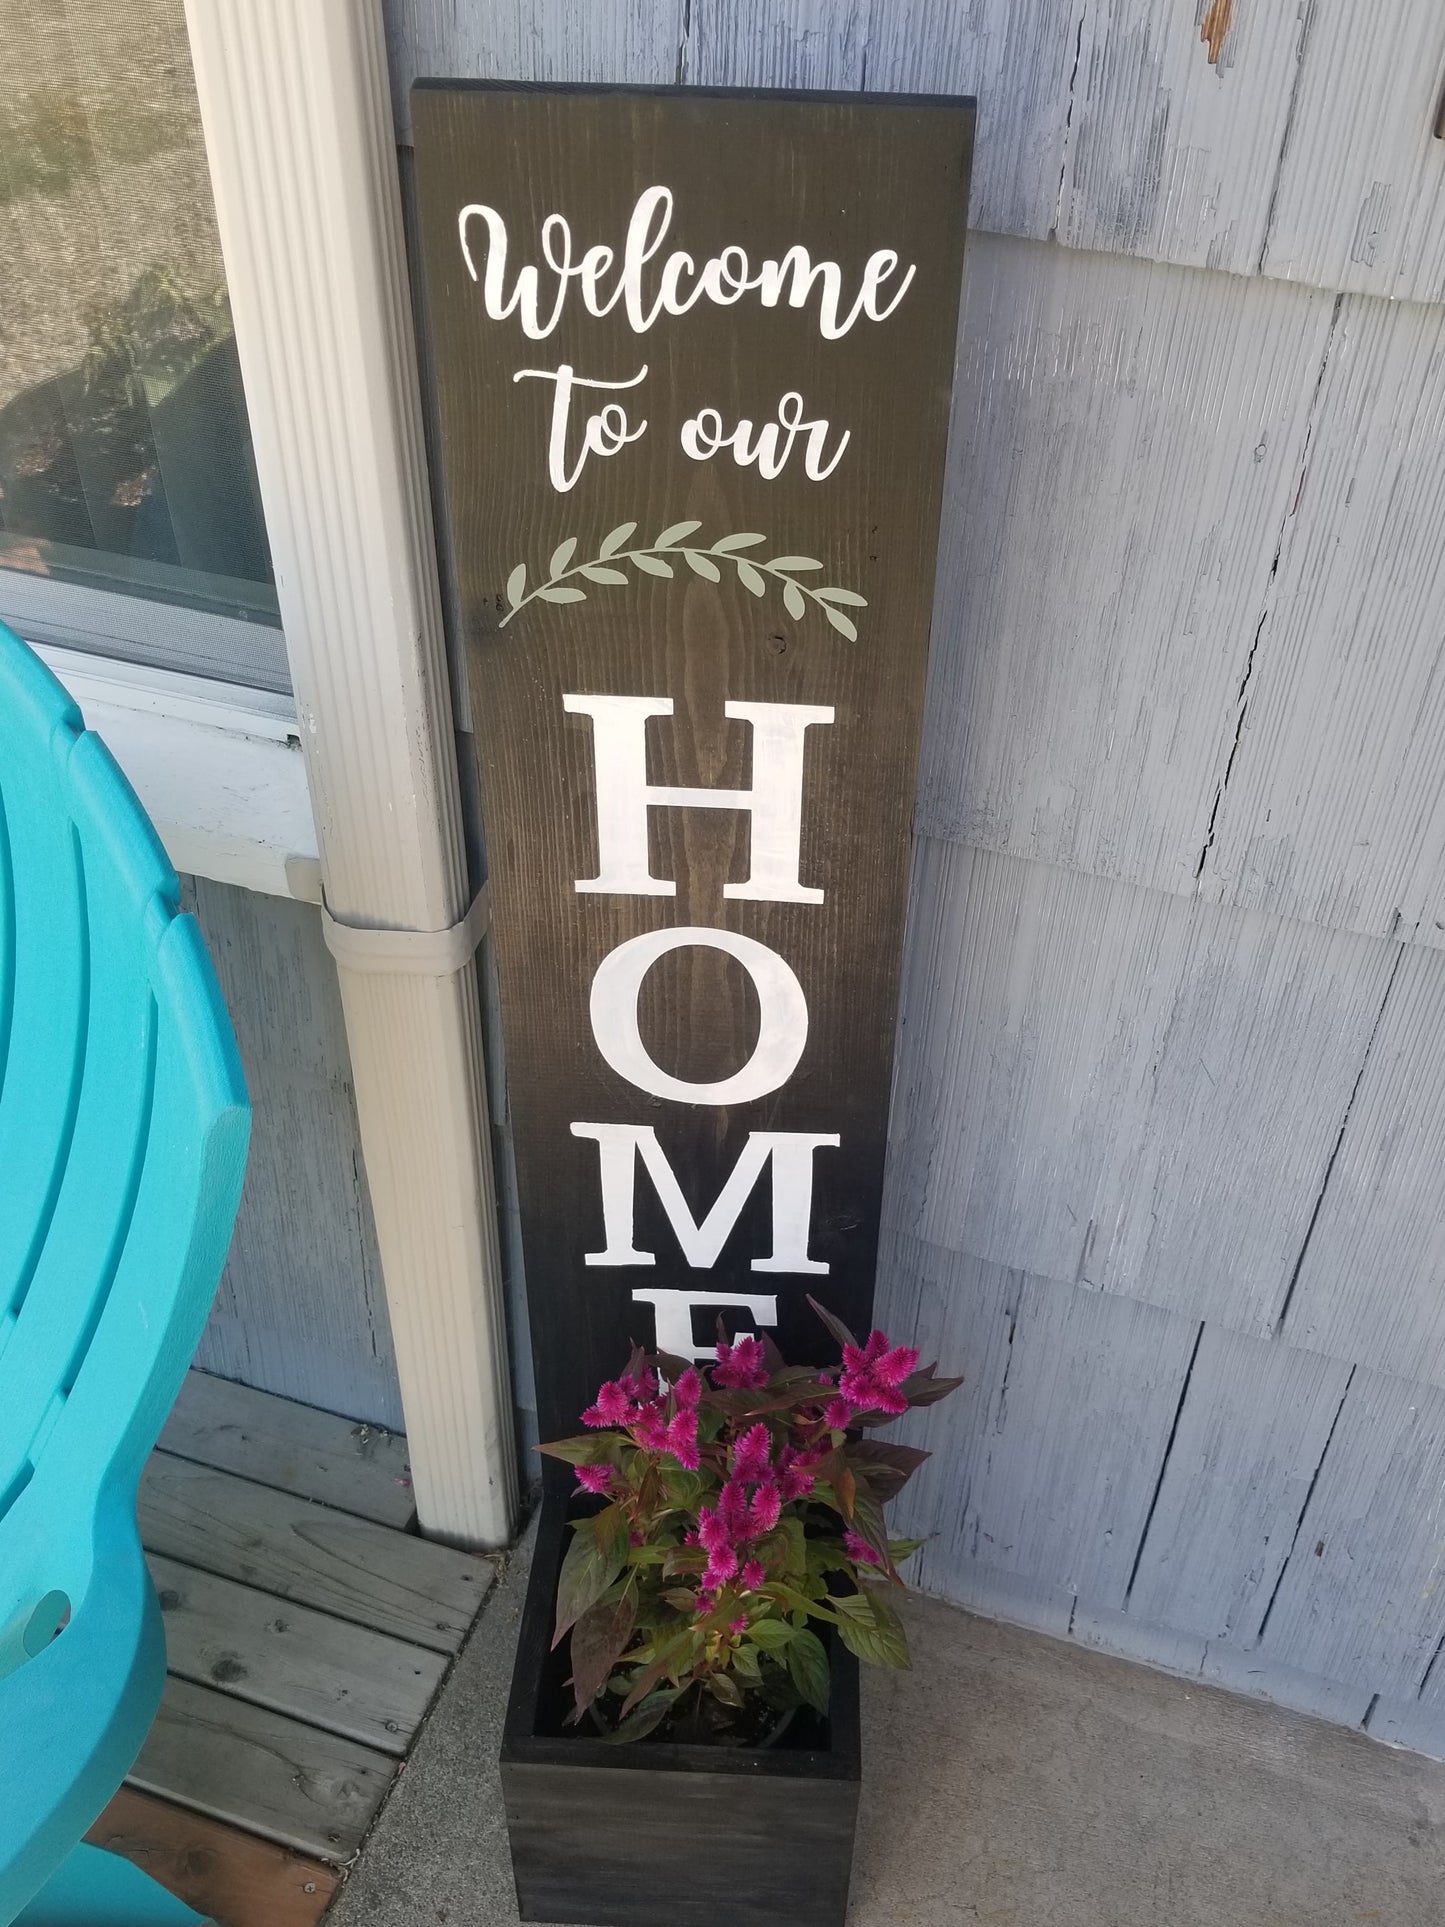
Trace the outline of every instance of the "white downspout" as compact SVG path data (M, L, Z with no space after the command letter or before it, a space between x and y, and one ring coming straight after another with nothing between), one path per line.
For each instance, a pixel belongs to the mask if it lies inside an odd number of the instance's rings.
M514 1525L516 1471L474 945L483 921L468 897L455 744L428 492L383 32L377 0L186 0L190 38L243 378L315 813L330 945L336 957L407 1427L420 1524L430 1534L474 1547L504 1544Z

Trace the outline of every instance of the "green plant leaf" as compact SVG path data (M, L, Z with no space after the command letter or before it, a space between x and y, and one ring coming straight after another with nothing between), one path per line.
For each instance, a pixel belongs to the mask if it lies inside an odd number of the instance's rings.
M620 1440L618 1434L603 1432L538 1445L536 1449L542 1454L562 1460L575 1466L612 1462Z
M725 1673L714 1673L707 1676L704 1682L705 1688L710 1694L724 1704L740 1709L743 1704L742 1692L735 1681Z
M783 599L786 610L794 620L801 620L805 613L806 605L804 596L797 584L790 580L785 583Z
M773 559L769 566L775 570L792 571L809 571L822 568L823 564L816 559L803 556L785 556Z
M858 1341L848 1326L809 1294L808 1303L834 1339L840 1345L850 1345L857 1348Z
M651 546L655 549L665 549L699 529L702 525L699 520L687 520L670 525L661 532Z
M626 586L629 580L625 573L617 569L606 567L596 563L582 565L580 572L588 581L600 584L615 586Z
M852 1512L852 1528L886 1561L888 1540L882 1503L862 1475L855 1482Z
M850 1464L865 1473L874 1491L884 1500L890 1499L902 1490L917 1469L931 1456L929 1452L913 1447L874 1440L850 1441L845 1448L845 1454Z
M905 1560L927 1543L927 1538L907 1538L889 1541L889 1553L895 1565Z
M838 587L819 587L812 592L820 600L850 607L867 607L866 599L862 595L850 590Z
M712 554L730 554L737 550L756 545L766 540L763 535L754 533L738 533L723 537L712 545Z
M604 1551L592 1530L582 1530L575 1534L565 1556L559 1581L553 1647L588 1609L598 1601L621 1571L625 1561L627 1548L625 1538Z
M910 1665L907 1641L901 1623L890 1606L873 1587L863 1586L857 1595L833 1599L831 1603L839 1610L839 1635L848 1649L864 1662L907 1669Z
M803 1698L821 1714L827 1714L830 1694L830 1670L826 1649L816 1635L807 1629L796 1630L787 1648L787 1661L789 1673Z
M797 1630L788 1621L776 1619L763 1619L754 1622L749 1629L749 1636L754 1643L765 1650L776 1650L790 1643L797 1636Z
M631 1716L622 1720L616 1729L602 1737L609 1744L625 1744L641 1739L656 1728L684 1689L677 1687L656 1690L646 1697Z
M736 565L739 580L753 595L761 597L766 593L766 579L753 564L741 558L737 558Z
M648 1695L665 1675L672 1674L674 1678L689 1663L683 1655L690 1650L701 1651L701 1643L695 1628L688 1628L665 1642L657 1651L650 1662L635 1679L623 1703L621 1711L623 1718Z
M658 557L640 551L633 554L632 559L639 570L650 575L669 578L673 578L674 570L670 564Z
M572 1667L572 1682L578 1716L597 1697L627 1646L635 1624L636 1602L631 1591L625 1591L617 1598L600 1600L583 1613L572 1628L570 1647Z
M925 1368L909 1377L900 1388L902 1395L907 1398L911 1406L924 1406L939 1401L964 1383L964 1377L941 1378L936 1376L936 1364Z
M604 559L614 554L623 547L637 527L636 521L628 521L618 526L605 537L599 547L598 553L599 559Z
M742 1678L753 1685L761 1680L761 1669L756 1648L744 1643L736 1649L732 1661L733 1670Z
M586 599L585 591L572 586L541 587L536 593L539 599L552 603L575 603Z
M856 641L858 637L857 629L852 621L835 608L824 604L823 609L826 617L833 629L850 641Z
M506 592L509 604L513 610L519 607L525 597L526 579L527 573L525 563L518 563L507 579Z
M697 575L713 582L720 581L720 573L716 564L700 551L689 549L682 551L690 566Z
M555 578L566 569L577 547L577 538L573 536L565 539L555 549L550 559L548 572L550 577Z

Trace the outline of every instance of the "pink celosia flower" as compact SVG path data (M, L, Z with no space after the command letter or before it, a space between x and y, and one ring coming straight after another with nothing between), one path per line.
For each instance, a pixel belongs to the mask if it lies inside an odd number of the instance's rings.
M823 1422L833 1430L846 1430L851 1423L854 1414L853 1409L844 1397L839 1396L830 1401L823 1413Z
M679 1411L667 1425L664 1434L665 1449L687 1470L694 1471L700 1467L700 1454L698 1440L698 1415L695 1409Z
M735 1637L740 1637L747 1631L749 1624L748 1618L744 1615L737 1618L729 1623L729 1633Z
M775 1477L782 1500L786 1503L794 1502L809 1495L814 1488L815 1480L804 1453L791 1446L784 1446L780 1452Z
M714 1590L734 1577L738 1568L737 1554L732 1546L726 1545L710 1551L708 1565L703 1577L703 1588Z
M590 1493L599 1495L604 1494L610 1489L612 1478L612 1468L605 1464L579 1466L575 1469L579 1485Z
M702 1547L711 1554L732 1546L734 1535L727 1522L718 1511L704 1506L700 1511L697 1537Z
M743 1589L749 1591L759 1590L766 1582L766 1568L760 1560L753 1558L745 1562L741 1569L740 1582Z
M735 1442L732 1455L732 1470L735 1477L754 1484L766 1478L770 1471L771 1441L767 1426L760 1422L754 1425Z
M758 1486L749 1507L747 1538L756 1538L771 1531L778 1523L781 1507L781 1496L777 1484L770 1481Z
M844 1345L843 1368L839 1382L840 1393L856 1411L879 1410L892 1415L900 1415L909 1408L898 1387L918 1368L918 1349L901 1346L891 1348L884 1332L875 1329L863 1347Z
M712 1371L713 1385L740 1389L758 1389L766 1384L768 1375L763 1345L759 1339L743 1335L731 1345L720 1344L717 1349L717 1362Z
M594 1428L622 1424L628 1419L631 1401L621 1381L605 1382L600 1388L595 1403L581 1414L583 1423Z
M845 1548L849 1557L856 1562L880 1566L884 1563L881 1555L852 1529L847 1529L844 1536Z
M624 1391L634 1400L654 1399L658 1391L658 1381L656 1375L651 1368L644 1365L637 1370L623 1373L618 1382Z
M676 1403L680 1409L689 1409L697 1407L703 1388L701 1377L695 1368L689 1367L678 1378L673 1388Z
M734 1540L746 1538L750 1533L747 1487L744 1481L734 1476L726 1482L719 1497L718 1510Z

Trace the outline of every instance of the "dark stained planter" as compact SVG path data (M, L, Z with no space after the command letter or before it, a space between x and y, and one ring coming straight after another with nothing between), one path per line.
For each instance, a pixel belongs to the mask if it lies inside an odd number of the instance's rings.
M621 1748L562 1724L571 1703L566 1646L549 1653L557 1581L568 1535L566 1494L550 1492L544 1501L504 1731L501 1779L521 1919L594 1927L844 1927L861 1764L858 1663L834 1642L831 1649L832 1697L827 1721L801 1713L776 1745L763 1751L643 1741Z

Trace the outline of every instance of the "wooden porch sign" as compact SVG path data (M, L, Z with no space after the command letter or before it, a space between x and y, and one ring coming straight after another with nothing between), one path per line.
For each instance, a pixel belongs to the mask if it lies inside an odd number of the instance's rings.
M542 1435L564 1434L633 1340L683 1354L710 1356L719 1311L734 1329L768 1328L797 1360L824 1354L808 1291L865 1330L871 1316L915 780L963 251L973 106L955 101L425 84L414 97L418 199L447 573L469 658Z

